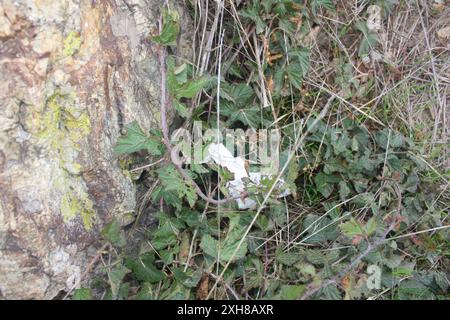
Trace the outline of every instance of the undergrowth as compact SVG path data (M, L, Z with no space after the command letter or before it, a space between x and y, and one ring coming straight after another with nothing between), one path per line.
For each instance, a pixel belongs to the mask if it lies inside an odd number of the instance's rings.
M149 185L133 225L124 228L114 219L102 231L106 243L97 256L102 261L89 288L76 289L73 298L85 299L93 296L108 299L447 299L449 294L448 197L448 172L429 155L447 147L434 136L419 134L420 128L412 128L405 119L396 119L400 100L423 88L414 83L417 77L426 76L423 69L417 69L414 61L402 61L399 56L386 54L384 41L392 34L368 25L371 5L377 5L381 25L392 23L394 15L416 8L407 1L357 1L355 6L329 0L255 0L251 1L191 1L196 30L193 61L186 61L169 54L165 62L168 109L174 110L186 129L195 121L201 121L204 128L277 129L281 131L280 172L266 179L260 189L248 195L259 204L253 210L238 210L234 200L219 204L211 203L200 197L198 188L211 199L228 198L226 183L234 178L229 172L214 165L185 165L180 168L173 163L164 139L164 129L145 132L136 121L128 125L126 134L118 140L116 151L124 158L142 162L142 158L155 160L148 166L130 167L130 176ZM180 31L179 14L167 3L162 10L161 31L151 39L161 51L169 51L176 43ZM275 196L273 187L281 178L291 193L285 198ZM155 222L146 225L140 222L149 214Z

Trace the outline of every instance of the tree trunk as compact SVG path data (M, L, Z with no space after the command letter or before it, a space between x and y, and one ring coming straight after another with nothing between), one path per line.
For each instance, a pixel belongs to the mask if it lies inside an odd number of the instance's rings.
M126 171L122 169L113 148L125 124L136 119L144 129L159 128L159 69L155 48L148 37L155 32L162 0L0 0L0 229L0 297L8 299L49 299L77 284L100 240L99 233L104 222L115 216L124 223L129 223L136 203L134 186ZM177 54L188 57L190 49L190 40L185 36L179 42ZM183 36L192 34L190 18L180 9Z

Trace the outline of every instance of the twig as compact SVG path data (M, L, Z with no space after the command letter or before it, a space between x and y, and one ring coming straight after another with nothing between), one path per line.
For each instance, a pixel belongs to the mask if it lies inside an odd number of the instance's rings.
M203 271L206 273L217 281L220 281L225 287L233 296L236 300L241 300L240 296L237 293L227 282L222 279L219 280L219 277L214 274L213 273L206 270Z

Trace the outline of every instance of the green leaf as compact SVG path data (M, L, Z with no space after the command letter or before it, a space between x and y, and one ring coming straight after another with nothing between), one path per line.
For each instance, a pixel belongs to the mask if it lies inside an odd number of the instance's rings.
M178 12L175 10L163 10L163 24L161 33L157 36L153 37L152 40L159 44L167 46L176 44L176 40L180 31L180 24L179 20L180 18Z
M225 83L220 93L221 97L229 101L233 102L236 106L240 107L244 106L250 102L254 95L254 92L251 87L245 84L230 85Z
M301 285L283 285L281 288L281 295L282 299L289 300L294 300L298 299L305 290L305 286Z
M126 266L132 270L133 274L138 280L150 283L155 283L160 281L166 278L165 273L156 268L153 264L153 258L150 258L145 256L139 258L135 260L129 259L126 262Z
M183 271L183 268L173 268L172 271L176 280L185 286L189 288L195 288L198 284L204 272L200 269L194 272L190 271L186 272Z
M365 234L368 236L372 235L376 230L377 226L377 222L375 218L376 217L371 217L373 218L370 218L364 227Z
M93 299L91 289L87 288L80 288L75 290L73 296L72 295L72 300L91 300Z
M358 52L359 56L362 57L366 56L371 52L374 47L379 41L377 34L375 32L371 32L367 27L367 25L365 21L359 21L356 23L356 27L363 35Z
M244 258L247 252L248 248L248 243L247 239L244 240L234 256L232 255L238 247L239 243L243 236L245 231L244 228L238 227L228 233L227 236L221 245L220 260L226 262L239 260Z
M338 181L340 180L331 175L328 175L321 172L320 172L314 177L314 181L319 192L326 198L328 198L332 193L334 189L334 183L340 182Z
M303 223L304 229L308 228L308 234L304 241L306 241L309 243L315 243L324 241L335 240L339 234L338 234L336 226L331 223L331 219L327 217L320 218L319 216L312 214L308 214L305 219Z
M244 258L247 252L248 248L247 238L244 240L242 244L239 248L234 256L232 255L237 248L242 237L244 233L244 228L235 228L227 234L227 236L220 246L220 261L222 262L235 261ZM205 234L202 238L200 245L204 252L206 254L216 259L219 253L218 250L219 246L218 241L213 238L208 234Z
M195 190L192 186L185 183L181 175L171 163L157 170L158 176L163 186L165 191L173 191L177 193L181 197L185 197L191 207L193 207L197 199L197 195Z
M147 150L151 155L159 156L163 154L164 148L162 142L161 137L155 135L149 136L144 133L137 122L138 121L134 121L126 126L126 135L122 136L119 138L115 147L115 153L122 154L127 153L127 154L143 150ZM156 134L156 131L153 132Z
M321 7L325 9L333 12L335 11L335 7L333 1L331 0L313 0L311 4L311 8L314 15L318 14L317 13L317 10Z
M207 234L204 234L201 240L200 247L203 251L206 254L214 258L217 257L218 253L218 243L211 235Z
M343 200L347 199L348 195L350 195L351 191L351 189L350 189L345 181L340 181L339 184L339 191L340 199Z
M118 247L123 247L126 243L125 233L124 232L121 228L117 220L118 219L113 218L112 221L107 224L104 228L101 233L104 238L110 242L113 246Z
M280 263L287 266L291 266L298 262L301 258L300 254L298 253L292 252L282 253L284 252L280 252L276 254L276 260Z
M360 223L358 222L353 218L350 219L350 220L346 222L339 225L339 226L341 230L347 237L352 238L356 236L363 235L364 235L364 230Z
M190 117L190 113L187 107L182 103L175 99L173 101L173 105L175 109L181 117L185 118L189 118Z
M322 291L326 298L326 299L331 300L341 300L341 295L336 285L332 284L325 287Z
M121 264L120 264L115 267L108 273L108 277L111 289L111 292L113 299L116 299L119 293L120 288L122 283L122 281L126 274L127 274L131 271Z
M211 82L211 77L203 76L198 78L189 80L189 81L180 87L175 90L174 94L176 98L176 99L187 98L192 98L203 89L207 87Z

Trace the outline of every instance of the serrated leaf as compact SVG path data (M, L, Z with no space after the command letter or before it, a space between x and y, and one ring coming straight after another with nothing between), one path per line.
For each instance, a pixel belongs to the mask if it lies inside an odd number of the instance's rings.
M234 251L236 250L243 235L243 230L239 228L228 233L227 236L220 246L220 261L224 262L240 260L240 259L244 258L247 252L247 245L248 247L247 239L244 240L242 244L239 248L234 256L233 255ZM213 238L208 234L205 234L202 238L200 246L206 254L216 259L218 255L218 247L219 249L218 241Z
M282 299L289 300L294 300L298 299L305 290L305 286L301 285L283 285L281 288L281 295Z
M148 259L144 256L145 257L139 257L137 260L129 259L126 262L126 266L132 270L133 274L138 280L150 283L155 283L160 281L166 278L165 274L154 266L152 259Z
M72 300L91 300L93 299L91 289L87 288L80 288L75 290L73 296L72 295Z
M319 192L326 198L328 198L332 193L334 189L334 183L340 182L338 178L337 180L334 176L325 174L321 172L320 172L315 176L314 181Z
M341 295L336 285L332 284L327 286L322 290L322 291L326 298L326 299L331 300L341 300Z
M311 8L314 15L318 14L317 13L317 10L322 7L323 8L330 11L334 12L335 11L335 7L333 1L331 0L313 0L311 4Z
M276 259L277 261L282 264L287 266L291 266L298 262L301 258L300 253L290 252L285 253L282 252L278 253L277 252Z
M150 136L146 135L140 127L136 120L126 126L126 135L122 136L119 138L115 147L115 152L119 154L131 153L143 150L147 150L151 155L159 156L163 154L164 148L162 142L161 137L154 135Z
M376 217L373 217L369 219L364 227L365 234L368 236L371 236L376 230L377 226L377 222L375 218Z
M345 181L340 181L339 184L339 191L340 199L343 200L347 199L347 198L350 194L351 193L351 189L350 189Z
M218 251L218 243L211 235L207 234L204 234L202 238L200 243L200 247L203 251L206 254L212 257L217 257Z
M181 197L185 197L191 207L193 207L197 199L197 195L195 189L190 185L185 182L180 174L172 164L169 164L157 170L158 176L163 186L165 191L173 191L177 193Z
M211 82L211 78L206 76L205 76L194 79L192 79L187 82L183 85L177 88L174 93L176 99L187 98L192 98L203 89L207 87Z
M127 274L131 271L121 264L120 264L116 266L109 272L108 273L108 277L111 289L112 298L115 299L118 297L119 292L122 282L122 281L126 274Z
M176 44L176 40L180 31L180 23L179 19L180 19L178 12L175 10L163 10L163 24L161 33L157 36L153 37L152 40L157 43L167 46Z
M114 217L104 228L101 233L104 238L110 242L113 246L118 247L122 247L126 244L126 240L124 232L121 228L118 222Z
M350 219L350 220L346 222L339 225L340 228L344 235L345 235L350 238L352 238L356 236L364 235L364 230L361 224L353 218Z
M189 118L190 116L190 114L188 108L182 103L175 99L173 101L173 105L175 109L181 117L185 118Z
M360 46L358 51L358 55L361 57L367 56L372 50L379 41L378 35L374 32L372 32L368 29L365 21L360 21L356 23L356 28L363 34L363 38L361 39Z

